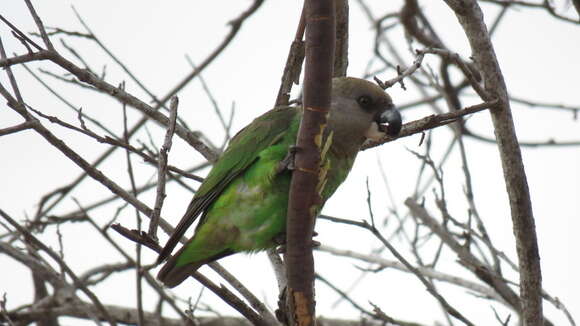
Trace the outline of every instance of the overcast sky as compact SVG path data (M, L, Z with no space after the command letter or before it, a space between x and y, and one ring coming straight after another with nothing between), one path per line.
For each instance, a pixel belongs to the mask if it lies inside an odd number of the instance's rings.
M191 71L186 54L197 64L220 43L229 30L227 23L249 5L249 1L68 1L36 1L36 7L45 24L69 30L83 30L69 5L74 5L93 31L157 97L162 97ZM565 303L576 318L580 317L580 264L578 260L580 218L580 147L561 148L524 148L523 153L536 219L545 289ZM235 102L235 132L272 106L301 7L300 2L269 0L246 22L231 45L203 74L219 105L228 115ZM556 21L542 11L512 10L499 28L494 45L511 95L541 102L580 105L579 87L580 26ZM361 153L347 181L327 204L323 213L358 220L368 218L366 184L367 177L373 194L373 208L384 216L388 207L397 206L405 213L403 200L412 194L419 162L408 150L423 151L417 135ZM29 131L0 138L0 207L19 220L34 213L41 196L74 179L81 171L38 136ZM498 247L515 261L516 257L508 204L497 149L492 145L468 139L466 143L478 207ZM428 323L443 319L436 301L426 293L416 278L393 271L388 271L375 275L369 274L352 293L364 305L371 301L398 318ZM512 105L519 139L525 141L580 140L580 125L569 113ZM179 114L192 129L202 131L216 144L221 144L224 135L214 111L199 82L195 81L180 92ZM69 226L63 232L66 258L79 273L95 265L95 261L121 261L85 226ZM277 293L273 276L264 254L224 258L223 263L270 305L275 305ZM374 33L356 1L352 1L348 75L361 77L372 54ZM49 79L51 85L60 89L72 103L94 117L113 122L113 130L121 131L122 107L105 96ZM14 67L26 103L35 108L76 124L76 115L52 96L20 67ZM455 18L441 1L423 1L425 10L448 47L467 58L471 55L465 38ZM365 252L380 245L366 232L322 221L317 226L320 241L325 245ZM0 283L0 291L8 294L9 308L29 301L33 293L30 278L25 268L0 255L0 266L4 266ZM128 77L106 55L89 41L67 38L94 70L100 71L106 64L106 80L115 86ZM316 253L316 265L321 274L346 288L360 275L353 261L336 259L324 253ZM445 166L445 181L452 211L459 215L466 212L462 193L464 184L458 152L454 153ZM98 288L97 293L107 304L134 305L133 273L114 276L108 288ZM473 320L494 321L488 302L463 295L463 290L448 288L447 297ZM318 313L331 317L358 318L358 312L344 302L335 309L331 306L338 297L324 285L317 285ZM189 202L191 194L178 186L170 185L162 214L175 224ZM68 132L53 128L59 136L91 161L108 147ZM9 0L0 13L24 31L36 30L23 2ZM170 163L179 167L188 167L204 159L179 139L170 153ZM124 155L121 151L101 168L124 186L128 185ZM73 195L86 205L109 193L104 187L89 180ZM449 129L441 128L434 133L434 160L440 159L452 134ZM493 133L487 111L476 115L468 121L474 130L491 137ZM396 86L389 90L396 104L404 104L417 99L417 92ZM0 103L0 129L22 122L19 116ZM6 26L0 25L0 34L8 53L25 51L10 34ZM201 288L192 281L175 290L179 295L196 297ZM394 195L394 203L388 198L379 173L378 160L382 163ZM377 16L400 6L400 1L375 3ZM94 219L109 220L120 203L95 212ZM236 314L206 291L205 302L215 302L216 309L228 314ZM546 303L547 315L557 324L564 322L564 316ZM424 108L403 113L406 121L418 118L431 112ZM140 185L154 177L150 170L137 166ZM147 102L151 99L128 80L126 89ZM63 213L76 209L75 203L70 199L64 201L54 212ZM51 64L31 64L31 68L42 67L59 75L63 71ZM443 267L466 276L451 258ZM121 223L130 227L135 215L127 209ZM497 13L495 7L484 7L488 23ZM52 233L42 239L56 247L56 235ZM140 198L152 206L154 193L147 193ZM403 44L401 48L408 64L414 59ZM162 135L164 129L151 125L149 129L153 135ZM389 71L378 76L384 79L393 78L395 72ZM151 263L155 256L147 251L144 260ZM147 142L147 134L143 131L137 138ZM427 191L426 200L433 200L432 191ZM0 81L6 86L6 76L1 74ZM52 42L62 49L57 37ZM474 97L467 105L479 103ZM139 115L133 114L130 119L135 122ZM400 27L395 33L402 40ZM424 314L417 317L418 306ZM455 295L463 299L454 302Z

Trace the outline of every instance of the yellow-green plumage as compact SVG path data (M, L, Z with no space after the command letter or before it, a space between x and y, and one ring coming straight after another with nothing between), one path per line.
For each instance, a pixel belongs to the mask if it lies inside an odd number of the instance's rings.
M186 230L197 217L201 217L194 236L172 257L160 271L158 278L167 286L176 286L201 265L240 251L252 252L275 246L274 238L282 234L285 229L291 171L279 168L281 163L295 143L301 116L301 109L294 107L278 107L257 118L232 139L229 146L214 166L196 193L185 214L160 256L160 261L168 256ZM329 121L329 132L333 133L332 141L323 162L327 170L325 183L320 195L323 201L321 207L348 175L360 146L364 140L363 129L365 123L370 124L378 115L372 110L365 111L359 108L362 113L358 118L353 114L352 119L364 120L360 127L349 130L332 129L332 125L339 126L343 121L333 122L332 112ZM377 113L383 112L385 105L392 105L388 96L380 88L366 81L350 78L343 78L335 88L346 94L345 99L359 96L357 92L373 93ZM334 119L340 116L340 112L335 114ZM347 121L352 116L346 115ZM336 79L332 86L337 85Z
M226 187L223 192L208 208L208 212L202 225L198 228L196 236L200 239L200 246L221 248L217 250L230 249L234 251L252 251L272 247L272 238L281 232L285 226L285 212L282 208L287 206L288 198L287 194L290 181L290 174L288 170L277 174L278 163L283 160L287 153L289 148L295 141L298 124L297 119L296 109L288 107L277 110L292 111L292 119L286 122L284 126L280 125L279 136L274 137L274 143L258 152L255 161ZM203 248L197 248L194 240L183 252L177 262L178 266L185 263L202 258ZM249 137L245 134L256 131L249 129L244 129L237 137ZM271 112L260 118L269 121L277 112ZM234 139L231 146L236 144Z

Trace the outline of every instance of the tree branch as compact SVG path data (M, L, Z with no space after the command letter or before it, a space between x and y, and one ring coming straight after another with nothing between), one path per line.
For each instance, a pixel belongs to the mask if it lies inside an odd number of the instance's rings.
M39 248L48 254L63 270L73 281L74 286L80 289L93 303L98 311L100 311L103 315L105 320L109 322L111 326L115 326L117 325L115 321L108 313L96 295L86 287L62 258L51 249L45 245L27 230L21 226L7 214L4 211L0 210L0 215L24 237L24 241L28 242L37 248Z
M431 115L421 119L404 124L399 134L395 137L388 136L378 141L369 141L362 146L361 150L372 148L397 139L410 136L431 129L450 124L450 123L458 121L461 117L491 108L498 104L498 100L491 100L493 101L484 102L473 106L467 107L461 110L437 115Z
M315 316L314 287L314 263L312 253L312 237L315 214L321 200L316 189L319 182L320 152L322 135L330 105L331 85L334 57L335 35L335 19L334 0L305 0L306 16L306 62L305 67L303 115L297 140L297 150L290 188L287 222L287 249L285 257L287 269L288 286L287 293L288 306L287 317L290 325L311 326L316 325Z
M171 100L170 105L170 124L166 133L164 143L159 153L158 176L157 187L157 191L155 203L149 226L148 236L157 241L157 230L163 202L166 196L165 191L166 177L168 165L168 152L170 151L172 144L172 139L175 129L177 116L178 102L178 97L174 96Z
M521 153L516 134L510 106L507 88L486 27L481 9L475 0L469 0L463 1L459 4L455 1L446 0L447 5L454 11L468 38L475 61L482 73L486 91L493 97L499 100L498 106L490 111L500 154L510 206L520 270L520 276L523 322L524 326L543 326L543 319L541 289L542 278L539 253L531 200Z

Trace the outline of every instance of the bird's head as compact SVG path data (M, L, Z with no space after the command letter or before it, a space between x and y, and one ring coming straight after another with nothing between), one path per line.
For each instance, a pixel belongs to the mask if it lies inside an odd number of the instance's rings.
M328 119L328 128L333 131L335 137L339 137L341 142L346 142L353 146L360 146L367 139L378 140L386 135L395 136L401 131L402 119L400 114L395 108L390 96L374 83L361 79L349 77L340 77L332 79L332 93L330 115Z

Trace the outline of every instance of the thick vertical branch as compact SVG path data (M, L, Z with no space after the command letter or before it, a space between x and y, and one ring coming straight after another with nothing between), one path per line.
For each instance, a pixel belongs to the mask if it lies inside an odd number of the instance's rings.
M473 0L459 1L446 0L447 4L454 10L469 40L474 59L484 77L485 89L492 98L496 98L500 101L495 109L490 111L500 154L510 205L520 270L520 282L523 326L539 326L543 324L541 289L541 275L540 260L531 201L520 149L513 122L506 85L485 25L482 12L477 2Z
M349 24L349 7L348 0L335 0L335 9L336 33L334 66L333 71L333 77L339 77L346 76L348 64L348 46Z
M334 0L306 0L306 57L304 87L303 116L297 140L297 150L295 164L290 190L287 225L287 243L286 260L288 284L287 298L288 302L288 318L291 325L315 326L314 279L314 265L312 253L312 235L314 224L315 213L320 202L320 197L316 190L319 181L320 147L330 105L335 36Z

